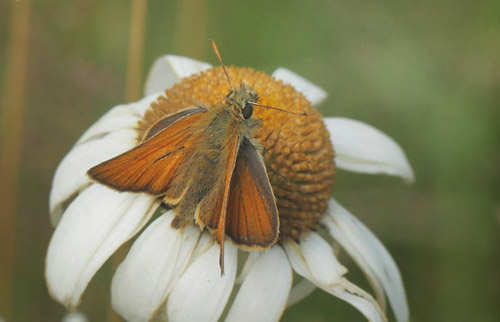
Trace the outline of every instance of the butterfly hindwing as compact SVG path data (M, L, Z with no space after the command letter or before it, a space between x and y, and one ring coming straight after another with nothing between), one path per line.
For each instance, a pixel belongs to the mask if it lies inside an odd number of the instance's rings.
M233 173L231 179L227 209L225 227L225 232L236 244L250 248L267 248L274 244L277 240L279 231L279 220L277 207L271 185L269 181L263 160L256 148L247 138L244 138L240 146Z
M171 125L177 121L181 119L190 115L198 113L207 111L204 107L195 107L193 108L189 108L181 110L173 114L167 116L159 120L152 125L146 132L143 138L143 142L149 139Z

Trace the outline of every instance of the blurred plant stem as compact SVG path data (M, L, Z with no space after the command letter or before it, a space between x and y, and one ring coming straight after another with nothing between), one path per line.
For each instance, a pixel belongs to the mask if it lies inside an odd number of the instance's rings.
M133 0L131 9L130 32L128 54L127 75L125 96L126 102L130 102L138 100L141 96L142 92L142 79L143 51L144 43L145 21L147 2L147 0Z
M174 45L174 50L176 54L183 55L190 57L203 57L203 54L207 48L211 48L208 45L208 39L206 23L206 0L184 0L182 1L177 1L176 19Z
M145 21L146 16L147 0L133 0L132 3L130 15L130 33L128 51L127 74L125 96L126 103L138 100L142 94L142 78L143 52L144 43ZM114 272L118 266L125 257L128 249L121 247L114 255L112 261L112 272ZM109 304L106 320L109 322L117 322L122 321L121 317L115 313L111 306Z
M0 315L7 320L12 320L12 302L14 273L16 218L18 207L17 197L19 169L22 140L23 118L23 108L25 101L25 91L29 30L30 4L28 0L11 2L12 10L12 17L7 52L5 80L2 97L2 107L0 111L0 183L0 205L2 212L0 219L0 252L1 256L0 263L0 279L2 286L0 290Z

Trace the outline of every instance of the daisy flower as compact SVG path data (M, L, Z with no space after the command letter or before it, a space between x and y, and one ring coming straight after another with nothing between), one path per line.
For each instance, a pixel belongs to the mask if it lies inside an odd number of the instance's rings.
M409 321L408 305L400 273L392 257L371 231L330 196L336 168L365 173L382 173L399 176L410 182L414 180L414 174L402 149L390 137L369 125L351 119L330 117L324 118L313 108L327 97L325 91L287 69L279 68L271 75L244 68L228 67L228 72L236 85L243 81L254 88L260 97L259 103L307 113L307 118L262 108L255 110L254 118L263 120L254 137L264 148L263 156L276 199L280 220L280 240L267 251L241 251L229 240L225 240L225 273L222 277L219 265L219 247L213 235L193 224L180 230L170 227L177 210L162 206L161 199L145 193L118 192L91 180L86 174L90 168L136 146L149 126L163 117L179 109L204 103L212 106L221 101L230 90L221 68L183 57L163 56L154 63L145 86L146 97L137 102L114 107L85 132L56 169L50 196L51 219L56 228L49 245L46 261L46 278L49 291L53 298L72 311L77 307L89 282L106 260L123 244L141 232L133 243L126 257L114 274L111 290L113 308L128 321L168 320L173 321L278 321L284 310L319 288L351 304L370 321L386 321L386 298L398 322ZM375 297L346 279L347 269L339 262L334 251L337 246L346 251L364 272L374 291Z

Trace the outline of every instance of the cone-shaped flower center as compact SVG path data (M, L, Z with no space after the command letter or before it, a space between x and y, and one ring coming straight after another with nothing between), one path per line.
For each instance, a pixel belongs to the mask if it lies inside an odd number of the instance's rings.
M226 67L234 86L243 82L253 88L260 97L258 103L296 112L306 112L308 116L300 116L256 106L252 118L262 121L261 125L254 130L254 136L264 149L263 154L269 178L276 198L280 221L280 241L290 238L297 239L302 232L317 228L319 218L325 213L335 175L334 153L328 132L318 111L312 107L308 100L291 86L276 80L267 74L248 68ZM215 67L203 73L186 78L166 91L166 97L161 96L146 113L139 126L141 140L144 132L156 121L178 110L197 105L212 106L221 102L230 91L230 87L221 67Z

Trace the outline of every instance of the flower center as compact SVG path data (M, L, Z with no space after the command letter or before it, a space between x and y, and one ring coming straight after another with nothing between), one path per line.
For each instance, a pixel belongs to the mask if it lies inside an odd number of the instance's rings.
M234 84L240 84L242 81L253 88L259 96L259 103L297 112L306 112L308 116L299 116L270 109L256 107L252 117L263 122L254 130L254 138L264 147L263 154L269 179L275 195L280 219L280 242L292 237L297 240L302 232L318 228L318 221L326 210L335 176L334 151L320 113L310 105L309 101L292 87L274 79L270 75L247 68L239 68L228 66L227 70ZM231 89L220 66L202 73L186 78L166 91L166 97L162 96L151 106L138 126L140 134L138 140L141 140L145 131L158 120L181 109L202 104L212 106L222 101Z

